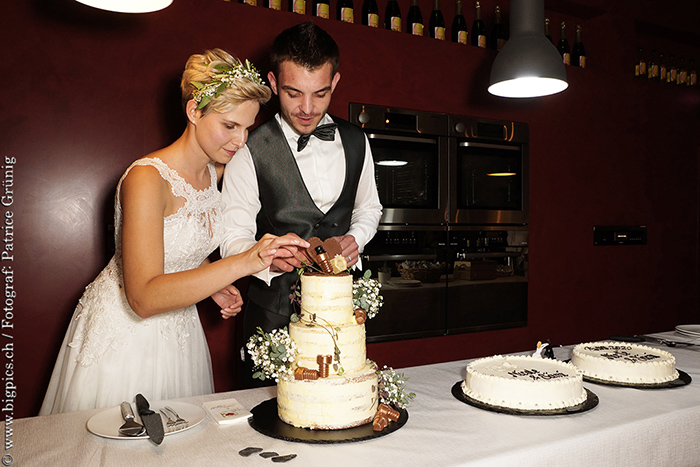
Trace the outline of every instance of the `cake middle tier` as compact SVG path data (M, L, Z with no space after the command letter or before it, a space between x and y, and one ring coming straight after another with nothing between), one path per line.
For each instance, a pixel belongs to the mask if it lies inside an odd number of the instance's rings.
M337 344L340 354L340 365L346 373L358 371L366 366L366 337L364 324L353 324L337 326L323 326L303 321L290 323L289 331L291 340L295 343L297 351L296 363L298 367L304 367L312 369L318 369L317 355L335 355L335 345ZM328 374L338 374L339 369L334 369L332 363Z

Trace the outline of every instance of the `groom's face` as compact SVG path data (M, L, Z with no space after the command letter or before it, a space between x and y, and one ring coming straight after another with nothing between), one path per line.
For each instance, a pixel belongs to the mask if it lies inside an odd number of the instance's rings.
M332 65L327 63L318 68L311 70L305 68L290 61L285 61L280 66L278 77L270 71L268 77L272 90L279 96L281 115L298 134L309 134L314 131L323 117L326 113L331 101L331 96L340 78L340 73L332 74Z

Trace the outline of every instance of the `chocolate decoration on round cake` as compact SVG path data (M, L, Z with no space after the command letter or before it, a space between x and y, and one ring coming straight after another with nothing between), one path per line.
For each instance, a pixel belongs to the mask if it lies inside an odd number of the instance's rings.
M401 428L407 423L408 413L406 409L399 409L399 417L397 422L391 422L381 431L375 432L371 423L356 427L340 430L314 430L295 427L284 422L279 417L277 411L277 401L275 397L259 404L251 410L252 416L248 420L250 426L260 433L273 438L293 442L298 442L310 444L333 444L363 441L381 437L394 432Z

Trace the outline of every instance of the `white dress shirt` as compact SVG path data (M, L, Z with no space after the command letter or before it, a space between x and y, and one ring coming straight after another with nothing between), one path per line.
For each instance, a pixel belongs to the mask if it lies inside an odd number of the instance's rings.
M221 245L221 256L225 257L243 252L254 245L257 228L256 219L261 207L255 167L247 145L239 150L226 167L223 179L222 199L224 204L223 218L224 230L224 239ZM296 149L299 136L285 120L277 113L276 118L291 149L305 185L315 204L323 213L327 213L340 196L345 178L346 162L341 138L337 128L335 141L329 142L311 137L306 147L300 153ZM376 232L382 209L375 184L373 159L369 142L365 136L365 158L358 186L349 229L346 235L353 235L361 252ZM254 275L267 283L281 273L270 272L268 269ZM327 113L318 125L334 122Z

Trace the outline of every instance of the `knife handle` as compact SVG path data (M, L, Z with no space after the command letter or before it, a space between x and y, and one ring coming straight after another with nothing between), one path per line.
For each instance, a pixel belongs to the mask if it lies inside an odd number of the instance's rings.
M130 404L128 402L124 401L120 405L122 417L125 421L134 419L134 414Z

